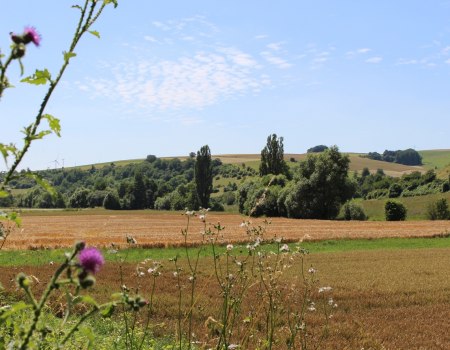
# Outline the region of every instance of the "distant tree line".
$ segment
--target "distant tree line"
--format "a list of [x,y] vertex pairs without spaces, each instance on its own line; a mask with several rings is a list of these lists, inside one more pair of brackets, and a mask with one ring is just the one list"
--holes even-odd
[[[333,219],[340,215],[346,219],[361,220],[365,218],[362,208],[350,200],[356,198],[371,199],[408,197],[450,191],[449,180],[438,179],[433,169],[423,174],[417,171],[395,178],[387,175],[380,169],[373,172],[366,168],[360,173],[349,173],[349,157],[341,153],[336,146],[329,147],[321,145],[312,148],[304,161],[285,163],[283,138],[271,133],[261,152],[261,162],[258,170],[245,164],[224,164],[218,159],[212,159],[210,148],[206,144],[196,152],[190,152],[186,159],[162,159],[149,154],[144,162],[118,166],[113,163],[100,167],[73,168],[42,171],[38,173],[50,182],[56,191],[56,195],[52,196],[27,177],[18,177],[10,182],[13,195],[0,198],[0,207],[15,206],[29,208],[78,208],[101,207],[113,210],[155,209],[160,210],[183,210],[187,208],[196,210],[200,207],[208,207],[214,210],[224,210],[226,206],[232,206],[241,213],[253,216],[280,216],[310,219]],[[434,212],[444,212],[441,205],[433,207]],[[442,217],[441,213],[430,215],[430,217]]]
[[382,155],[377,152],[370,152],[366,155],[362,156],[373,160],[377,160],[413,166],[422,165],[422,158],[420,154],[415,150],[410,148],[405,150],[399,150],[395,151],[385,150]]

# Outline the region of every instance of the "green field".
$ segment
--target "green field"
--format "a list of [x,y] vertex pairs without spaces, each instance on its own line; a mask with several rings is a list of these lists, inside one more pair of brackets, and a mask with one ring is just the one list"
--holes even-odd
[[[428,205],[438,199],[445,198],[450,203],[450,193],[441,193],[435,194],[412,197],[405,197],[395,198],[395,200],[403,203],[407,209],[407,220],[426,220],[427,218],[426,214]],[[384,198],[383,199],[365,200],[357,200],[363,207],[366,214],[369,218],[369,220],[385,221],[384,206],[388,199]]]
[[450,165],[450,152],[449,148],[444,150],[427,150],[419,151],[419,153],[422,157],[423,165],[428,169],[441,169],[446,167]]
[[[450,236],[446,236],[441,238],[391,238],[369,239],[352,239],[330,240],[307,242],[302,242],[301,247],[308,250],[310,254],[327,253],[334,253],[356,251],[389,250],[448,248],[450,248]],[[47,265],[51,262],[56,263],[62,262],[64,258],[64,253],[71,249],[47,249],[43,250],[25,250],[21,251],[11,250],[0,251],[0,266],[6,267],[21,266],[38,266]],[[154,248],[146,249],[142,248],[128,249],[121,250],[116,253],[109,250],[103,250],[106,261],[116,262],[122,259],[130,263],[136,263],[142,261],[150,256],[155,260],[168,260],[176,256],[183,256],[186,251],[184,247],[170,247],[166,248]],[[206,246],[200,256],[205,257],[211,256],[212,252],[210,247]],[[266,244],[263,249],[267,251],[272,251],[276,250],[276,244]],[[246,252],[246,246],[234,246],[236,251]],[[223,246],[217,248],[216,253],[222,253],[227,249]],[[198,248],[188,248],[189,254],[194,254]],[[298,245],[293,243],[289,245],[292,250]]]

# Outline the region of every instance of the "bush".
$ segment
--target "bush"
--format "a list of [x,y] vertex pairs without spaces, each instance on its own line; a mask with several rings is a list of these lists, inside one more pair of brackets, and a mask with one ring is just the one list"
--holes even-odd
[[427,215],[428,219],[433,220],[446,220],[450,219],[450,213],[448,204],[446,198],[441,198],[429,204],[427,211]]
[[388,193],[389,198],[396,198],[400,197],[401,194],[403,190],[401,186],[399,184],[395,183],[394,183],[390,186],[389,191],[389,195]]
[[361,205],[358,204],[354,202],[348,202],[344,204],[343,209],[343,216],[345,220],[355,220],[362,221],[367,220],[367,217]]
[[119,197],[118,197],[117,193],[111,192],[109,192],[105,197],[103,203],[103,207],[106,209],[114,210],[118,210],[121,209]]
[[385,205],[385,215],[386,221],[403,221],[405,220],[407,215],[407,211],[406,207],[402,203],[395,201],[387,201]]

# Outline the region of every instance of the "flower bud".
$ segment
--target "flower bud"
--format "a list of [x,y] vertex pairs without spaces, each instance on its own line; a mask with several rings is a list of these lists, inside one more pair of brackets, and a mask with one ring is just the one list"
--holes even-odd
[[90,275],[89,275],[84,278],[85,279],[80,279],[80,286],[84,289],[86,289],[93,286],[95,284],[96,280],[94,276]]
[[13,50],[12,51],[12,56],[14,59],[18,59],[23,57],[25,55],[26,49],[25,44],[21,43],[19,44],[14,46]]

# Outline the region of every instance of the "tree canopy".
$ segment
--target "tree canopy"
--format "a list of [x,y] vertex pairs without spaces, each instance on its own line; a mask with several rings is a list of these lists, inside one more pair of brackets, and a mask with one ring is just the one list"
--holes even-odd
[[277,134],[273,134],[268,136],[266,145],[261,152],[261,161],[259,169],[260,176],[263,176],[269,174],[277,175],[282,174],[289,176],[289,169],[287,164],[284,159],[284,154],[283,137],[277,138]]
[[198,199],[200,204],[203,208],[208,208],[209,204],[210,194],[212,193],[213,185],[213,177],[211,155],[209,145],[202,146],[197,153],[195,165],[195,181],[197,192]]

